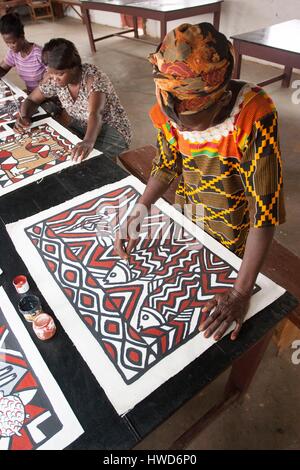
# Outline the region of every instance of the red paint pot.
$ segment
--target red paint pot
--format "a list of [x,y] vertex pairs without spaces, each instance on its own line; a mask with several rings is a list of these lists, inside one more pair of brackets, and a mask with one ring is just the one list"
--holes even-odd
[[27,279],[28,278],[24,275],[17,275],[13,280],[13,284],[16,290],[20,295],[29,291],[29,285]]
[[37,337],[42,340],[46,340],[52,338],[54,335],[56,331],[56,327],[54,321],[54,319],[49,315],[45,313],[39,313],[33,320],[33,329]]

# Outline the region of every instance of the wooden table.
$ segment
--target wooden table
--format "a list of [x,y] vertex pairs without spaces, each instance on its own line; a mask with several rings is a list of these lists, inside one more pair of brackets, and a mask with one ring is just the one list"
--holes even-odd
[[[78,0],[52,0],[52,4],[54,13],[57,18],[61,18],[65,16],[65,13],[68,8],[70,8],[79,16],[82,21],[83,22],[84,22],[82,10],[82,3]],[[75,7],[79,8],[80,12],[75,8]]]
[[[235,401],[242,398],[248,389],[270,340],[273,332],[271,328],[256,342],[252,343],[252,346],[237,359],[233,362],[230,376],[224,390],[223,398],[219,403],[214,406],[172,444],[171,449],[183,449],[209,424],[223,411]],[[274,240],[273,242],[262,272],[273,280],[290,291],[300,299],[300,260],[292,253]],[[152,161],[156,152],[156,148],[149,145],[138,149],[127,151],[120,155],[119,159],[126,169],[135,176],[145,183],[148,181],[152,165]],[[178,182],[175,180],[164,195],[164,199],[173,205],[175,198],[175,190]],[[289,314],[290,320],[296,325],[300,327],[300,308],[298,304]],[[229,340],[226,347],[234,347],[234,343]],[[292,271],[294,276],[289,276]]]
[[[116,36],[122,37],[125,33],[134,32],[134,38],[127,37],[127,39],[139,39],[137,18],[141,17],[145,19],[152,19],[160,21],[161,28],[160,35],[161,42],[167,33],[167,22],[170,21],[209,13],[213,13],[214,17],[213,22],[214,26],[219,29],[220,16],[222,0],[157,0],[153,1],[135,0],[124,0],[88,1],[82,0],[82,10],[89,38],[90,46],[92,52],[96,52],[95,42],[111,37]],[[113,12],[132,16],[134,27],[131,29],[112,34],[106,35],[98,38],[94,38],[91,25],[90,14],[90,10],[95,10]]]
[[232,36],[234,48],[236,53],[236,60],[233,78],[239,78],[240,76],[242,55],[245,55],[261,59],[278,64],[284,65],[284,72],[278,76],[258,83],[261,87],[282,79],[282,87],[289,87],[293,68],[300,68],[300,45],[299,41],[300,33],[300,20],[294,19],[265,28],[243,34]]

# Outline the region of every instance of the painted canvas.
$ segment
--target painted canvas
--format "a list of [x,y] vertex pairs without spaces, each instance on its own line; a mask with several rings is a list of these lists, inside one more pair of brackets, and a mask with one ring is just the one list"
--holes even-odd
[[[213,338],[205,339],[197,327],[207,318],[202,306],[216,294],[223,292],[234,283],[241,260],[205,233],[176,210],[161,200],[143,222],[140,239],[128,265],[115,254],[113,245],[116,231],[132,209],[143,189],[143,185],[132,176],[122,181],[80,196],[59,206],[26,219],[7,226],[8,232],[43,294],[119,413],[125,413],[160,385],[177,373],[214,343]],[[285,291],[260,274],[252,299],[248,319],[278,297]]]
[[[4,130],[8,130],[12,131],[10,127],[6,126],[1,130],[1,126],[14,122],[18,116],[20,107],[25,98],[23,95],[14,95],[16,96],[11,96],[5,99],[0,101],[0,132]],[[43,109],[39,107],[37,112],[34,115],[34,117],[44,115],[47,113]]]
[[[80,142],[80,139],[60,125],[50,117],[33,123],[28,132],[24,134],[16,134],[12,131],[0,137],[0,196],[7,193],[15,190],[34,181],[36,181],[48,175],[61,170],[74,164],[70,159],[72,150],[76,143]],[[93,149],[88,158],[91,158],[101,153]]]
[[17,88],[8,82],[7,82],[3,79],[1,79],[0,84],[0,100],[2,100],[13,95],[17,94],[18,92]]
[[3,133],[11,130],[11,128],[4,123],[0,124],[0,134],[2,134]]
[[52,376],[21,321],[3,288],[0,286],[0,450],[62,449],[78,438],[82,434],[83,430],[56,382]]

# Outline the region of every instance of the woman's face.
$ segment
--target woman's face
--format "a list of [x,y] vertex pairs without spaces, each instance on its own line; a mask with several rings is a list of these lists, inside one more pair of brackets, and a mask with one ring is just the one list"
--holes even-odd
[[21,51],[24,45],[25,38],[23,37],[25,36],[17,37],[12,34],[2,34],[2,37],[4,41],[10,50],[11,50],[15,53],[17,53]]
[[[177,118],[176,125],[180,131],[204,131],[209,128],[216,124],[216,118],[219,114],[222,109],[228,105],[231,99],[232,93],[227,91],[217,102],[212,105],[207,109],[198,112],[193,114],[183,114],[177,113]],[[163,107],[158,87],[156,87],[156,97],[162,111],[165,112],[165,108]],[[166,116],[168,117],[172,120],[171,116]]]
[[54,68],[48,67],[47,70],[47,75],[51,77],[58,86],[63,87],[64,87],[71,83],[74,79],[74,69],[67,69],[59,70]]

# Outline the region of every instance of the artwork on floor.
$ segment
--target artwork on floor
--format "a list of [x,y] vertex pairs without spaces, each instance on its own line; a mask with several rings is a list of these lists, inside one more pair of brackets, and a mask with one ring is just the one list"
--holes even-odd
[[[80,140],[79,138],[60,125],[50,117],[33,123],[28,132],[24,134],[15,134],[12,130],[3,136],[0,135],[0,196],[8,193],[35,181],[39,180],[45,176],[62,170],[74,164],[70,158],[72,149]],[[100,154],[101,152],[93,150],[87,158],[91,158]]]
[[82,428],[65,398],[42,358],[3,288],[0,286],[0,450],[9,450],[62,449],[69,445],[83,433]]
[[[42,293],[60,321],[65,330],[82,355],[119,414],[124,414],[166,381],[195,359],[215,342],[212,338],[206,339],[198,330],[198,325],[207,318],[202,310],[207,300],[233,285],[241,260],[213,239],[166,202],[160,200],[149,215],[144,220],[139,241],[127,264],[115,254],[113,245],[116,231],[132,209],[145,186],[135,178],[131,176],[118,182],[79,196],[58,206],[7,226],[7,230],[15,246]],[[283,294],[285,290],[259,274],[247,318],[260,311]]]

